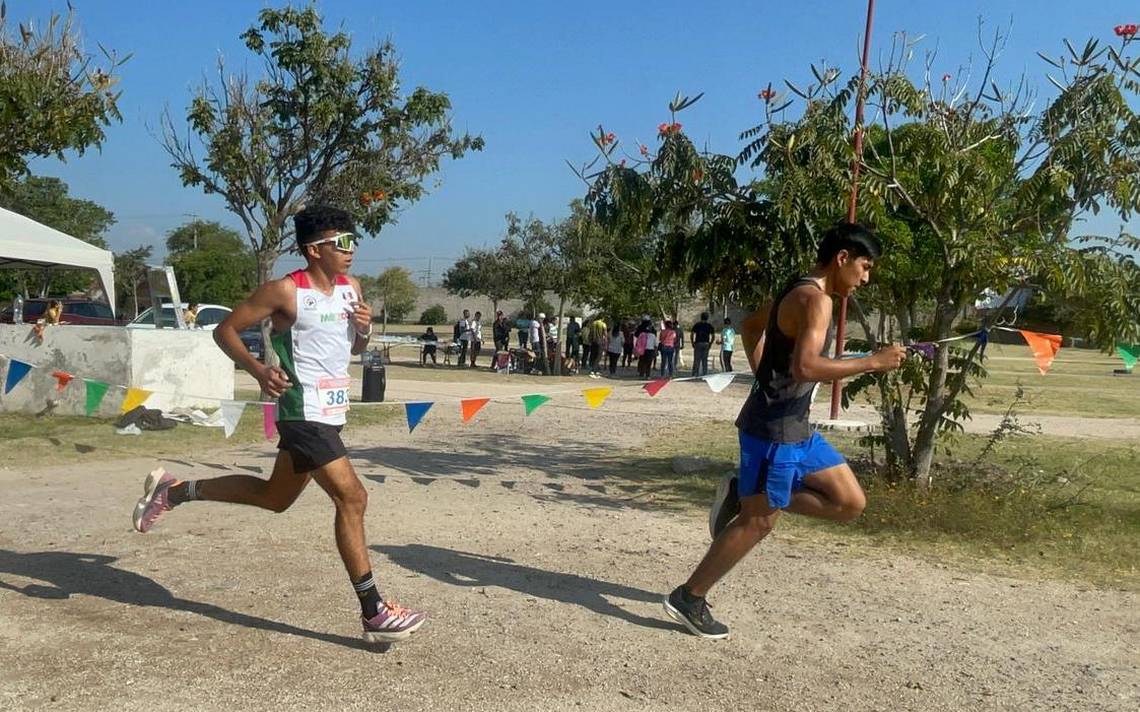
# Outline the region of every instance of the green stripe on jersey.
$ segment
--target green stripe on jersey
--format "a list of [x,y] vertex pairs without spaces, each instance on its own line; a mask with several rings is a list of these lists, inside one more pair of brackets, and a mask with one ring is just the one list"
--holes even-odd
[[291,387],[279,396],[278,401],[277,416],[279,420],[305,420],[303,389],[296,372],[291,328],[281,332],[274,332],[271,336],[272,346],[279,359],[281,368],[285,371],[291,383]]

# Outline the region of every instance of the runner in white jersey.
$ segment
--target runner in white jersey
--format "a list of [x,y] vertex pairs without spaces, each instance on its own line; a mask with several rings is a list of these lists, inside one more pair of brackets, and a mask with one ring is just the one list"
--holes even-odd
[[[257,379],[263,391],[278,400],[279,453],[269,480],[247,475],[232,475],[204,480],[180,481],[158,468],[144,482],[144,495],[136,505],[133,518],[136,530],[146,533],[163,513],[186,501],[203,500],[251,505],[276,512],[286,511],[313,478],[332,499],[336,509],[334,522],[337,546],[361,605],[364,640],[386,642],[406,639],[426,621],[423,613],[411,611],[381,598],[372,574],[363,528],[367,494],[349,459],[340,437],[349,407],[349,359],[365,350],[372,330],[370,308],[363,300],[358,281],[348,275],[357,241],[350,213],[336,208],[313,205],[294,216],[298,250],[307,261],[307,267],[261,286],[213,331],[216,343],[241,367]],[[279,368],[259,363],[242,344],[240,332],[269,318],[273,323],[272,346],[280,361]]]

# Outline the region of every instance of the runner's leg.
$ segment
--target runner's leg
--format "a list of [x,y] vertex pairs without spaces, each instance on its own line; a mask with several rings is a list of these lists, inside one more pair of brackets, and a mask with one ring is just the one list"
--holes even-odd
[[276,458],[273,471],[268,480],[248,475],[232,475],[197,481],[197,498],[202,500],[250,505],[276,512],[283,512],[292,505],[307,485],[310,479],[309,474],[295,474],[291,457],[287,451],[279,451]]
[[695,596],[704,597],[710,588],[734,567],[757,544],[772,530],[780,511],[769,506],[766,493],[741,498],[741,512],[716,539],[685,585],[688,592]]

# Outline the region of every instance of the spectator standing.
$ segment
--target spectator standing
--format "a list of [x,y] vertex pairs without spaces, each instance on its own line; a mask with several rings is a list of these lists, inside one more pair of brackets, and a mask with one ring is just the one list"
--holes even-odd
[[635,331],[634,355],[638,357],[638,378],[648,379],[651,375],[653,361],[656,357],[657,339],[657,334],[651,319],[648,315],[643,315],[641,322]]
[[476,360],[480,354],[483,340],[481,313],[480,311],[476,311],[473,319],[468,322],[468,332],[470,335],[470,365],[473,369],[476,365]]
[[660,376],[667,376],[672,377],[674,374],[675,352],[677,337],[677,332],[674,327],[674,323],[670,320],[666,320],[659,336],[660,364]]
[[736,334],[730,318],[725,318],[723,327],[720,335],[722,368],[724,372],[733,372],[732,359]]
[[580,339],[582,328],[574,316],[570,316],[566,332],[566,336],[565,357],[573,359],[576,363],[580,363],[581,353],[581,344]]
[[616,376],[617,368],[618,363],[623,351],[625,338],[620,324],[616,320],[611,330],[607,346],[608,372],[611,377]]
[[492,325],[492,333],[496,352],[504,352],[508,350],[510,338],[510,324],[504,315],[502,311],[497,311],[495,320]]
[[462,316],[457,322],[454,329],[454,335],[455,339],[459,344],[460,351],[457,365],[461,368],[466,366],[466,362],[470,339],[469,323],[470,317],[469,310],[465,309],[462,312]]
[[709,316],[708,312],[703,312],[699,322],[692,327],[691,334],[691,341],[694,352],[694,361],[691,375],[695,377],[707,375],[708,371],[708,354],[713,341],[714,327],[708,322]]

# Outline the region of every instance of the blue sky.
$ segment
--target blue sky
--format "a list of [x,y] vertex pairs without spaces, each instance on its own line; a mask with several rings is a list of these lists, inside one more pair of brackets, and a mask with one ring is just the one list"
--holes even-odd
[[[601,122],[634,154],[638,141],[653,145],[656,125],[667,118],[666,105],[676,92],[706,96],[679,117],[689,135],[717,151],[736,154],[739,132],[759,122],[762,110],[755,94],[770,81],[810,82],[809,63],[823,61],[854,70],[866,6],[862,0],[779,2],[612,2],[608,3],[498,2],[472,3],[327,0],[318,4],[329,26],[344,25],[360,48],[391,37],[402,59],[404,88],[422,85],[451,95],[455,127],[484,135],[486,150],[444,165],[430,196],[404,210],[399,221],[363,246],[355,267],[369,274],[399,263],[422,275],[430,262],[436,276],[469,245],[493,244],[501,237],[506,211],[559,218],[584,189],[564,160],[578,164],[593,157],[588,133]],[[236,36],[255,21],[261,2],[202,0],[191,3],[72,0],[90,50],[98,42],[121,53],[135,53],[121,71],[123,123],[110,126],[104,148],[67,161],[37,160],[34,172],[63,178],[76,196],[93,200],[112,210],[119,219],[108,235],[115,250],[153,243],[160,252],[166,232],[194,216],[238,227],[219,199],[182,186],[154,135],[164,106],[181,118],[194,86],[213,72],[220,53],[233,68],[256,68]],[[897,31],[926,35],[923,46],[938,50],[937,72],[954,72],[972,58],[979,61],[977,21],[1013,29],[999,68],[999,83],[1013,82],[1023,71],[1048,96],[1045,66],[1034,51],[1058,52],[1065,37],[1082,42],[1091,35],[1113,41],[1112,26],[1140,19],[1136,0],[1101,0],[1091,3],[999,0],[946,2],[878,0],[872,47],[876,57]],[[21,21],[67,10],[64,0],[8,1],[9,20]],[[1102,216],[1089,223],[1092,230],[1115,233],[1118,221]]]

